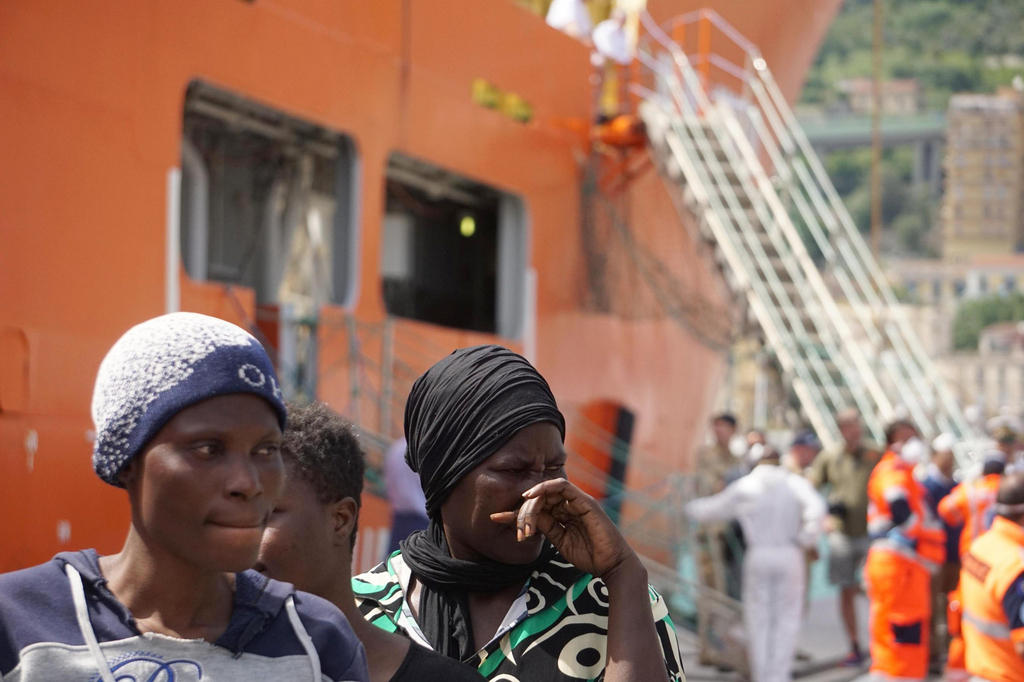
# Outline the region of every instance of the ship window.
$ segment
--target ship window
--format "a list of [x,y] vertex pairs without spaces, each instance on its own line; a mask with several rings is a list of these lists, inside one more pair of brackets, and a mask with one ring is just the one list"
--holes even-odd
[[356,264],[355,231],[358,170],[354,143],[348,137],[202,83],[194,83],[188,88],[184,110],[182,152],[181,231],[183,261],[188,274],[195,280],[211,280],[254,288],[259,303],[276,304],[302,300],[314,305],[331,302],[348,305],[353,294]]
[[381,266],[383,298],[389,314],[456,328],[491,333],[516,339],[522,331],[526,261],[526,214],[522,200],[510,194],[403,155],[395,154],[389,159],[386,181],[384,222],[382,231]]

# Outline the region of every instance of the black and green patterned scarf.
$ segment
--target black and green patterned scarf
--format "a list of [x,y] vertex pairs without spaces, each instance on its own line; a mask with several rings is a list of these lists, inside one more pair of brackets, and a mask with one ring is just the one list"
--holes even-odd
[[402,554],[415,577],[422,585],[418,619],[424,634],[436,651],[448,657],[463,661],[471,660],[477,648],[472,634],[467,599],[467,593],[492,591],[515,585],[524,585],[534,571],[546,565],[557,553],[550,543],[545,542],[539,557],[530,564],[514,565],[488,561],[468,561],[451,558],[441,524],[432,520],[426,530],[415,533],[401,543]]

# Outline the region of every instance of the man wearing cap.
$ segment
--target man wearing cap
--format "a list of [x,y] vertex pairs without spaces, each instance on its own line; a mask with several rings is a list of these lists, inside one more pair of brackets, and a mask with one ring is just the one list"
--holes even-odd
[[800,475],[804,475],[817,456],[821,449],[821,443],[813,431],[807,430],[798,433],[791,444],[789,452],[782,457],[781,465],[791,472]]
[[[993,508],[1005,468],[1005,453],[1000,450],[991,450],[984,455],[981,476],[964,481],[955,487],[950,494],[939,503],[939,514],[944,522],[961,529],[957,556],[962,557],[970,548],[975,539],[990,528],[994,514]],[[961,595],[958,587],[954,587],[948,597],[950,607],[947,613],[947,627],[950,637],[947,669],[955,675],[965,669],[965,644],[962,638],[961,617]]]
[[750,474],[732,483],[719,494],[689,502],[685,512],[696,521],[702,522],[738,519],[749,545],[743,564],[744,598],[744,617],[749,643],[749,658],[754,682],[788,681],[801,617],[805,580],[804,551],[816,545],[825,513],[824,502],[804,478],[791,473],[779,465],[778,450],[756,444],[760,459]]
[[1017,682],[1024,679],[1024,527],[1024,472],[1005,475],[1000,484],[994,509],[996,515],[991,528],[976,539],[962,559],[961,588],[963,603],[963,635],[966,646],[966,669],[975,679],[997,682]]
[[844,441],[839,447],[826,450],[815,459],[807,474],[809,480],[817,488],[827,487],[828,515],[824,527],[828,535],[829,559],[828,573],[830,582],[839,587],[839,607],[844,627],[850,643],[850,652],[842,664],[856,667],[863,663],[864,655],[859,644],[855,600],[860,590],[860,570],[866,558],[869,543],[867,531],[868,479],[879,457],[876,451],[864,443],[859,413],[855,410],[843,410],[836,415],[837,424]]

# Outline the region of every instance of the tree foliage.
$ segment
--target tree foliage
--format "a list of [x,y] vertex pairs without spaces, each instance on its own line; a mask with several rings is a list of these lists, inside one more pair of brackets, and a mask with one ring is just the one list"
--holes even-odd
[[1006,296],[992,296],[964,302],[959,306],[953,325],[953,342],[955,350],[977,350],[980,333],[985,327],[999,322],[1024,321],[1024,294],[1018,293]]
[[[938,206],[924,187],[913,187],[910,183],[912,172],[912,150],[907,148],[893,148],[884,151],[882,170],[882,222],[886,229],[883,238],[884,252],[897,255],[935,255],[937,251],[933,227],[938,218]],[[870,148],[834,151],[824,158],[826,170],[859,229],[866,234],[870,228],[870,192],[869,173],[871,157]]]
[[[1010,83],[1014,76],[1024,72],[1024,0],[885,0],[883,70],[885,78],[913,78],[919,82],[924,109],[944,111],[953,92],[991,92]],[[834,21],[807,78],[801,101],[829,108],[839,103],[838,83],[843,79],[872,76],[873,0],[847,0]],[[936,255],[938,209],[935,201],[919,187],[911,187],[912,150],[908,149],[887,150],[883,162],[883,249],[888,253],[912,255]],[[870,230],[869,149],[834,151],[824,159],[827,171],[862,232]]]
[[[1000,85],[1007,85],[1012,77],[1023,70],[989,63],[993,57],[1009,55],[1024,56],[1024,4],[1021,0],[888,0],[884,3],[883,28],[883,71],[886,78],[917,78],[923,88],[926,106],[944,110],[950,94],[958,92],[990,92]],[[804,103],[827,104],[836,99],[836,83],[843,78],[871,76],[872,70],[873,0],[847,0],[830,28],[808,77],[803,99]]]

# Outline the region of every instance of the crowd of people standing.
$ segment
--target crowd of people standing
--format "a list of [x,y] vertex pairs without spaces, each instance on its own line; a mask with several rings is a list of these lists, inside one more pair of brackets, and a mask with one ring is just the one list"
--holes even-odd
[[[664,598],[648,584],[646,568],[598,502],[565,478],[565,421],[544,378],[522,356],[494,344],[458,349],[417,378],[406,404],[402,460],[419,478],[427,527],[409,533],[377,568],[353,577],[351,566],[361,504],[365,457],[352,428],[325,404],[286,405],[269,357],[253,336],[226,321],[192,313],[174,313],[132,327],[114,344],[99,367],[92,404],[96,435],[91,463],[99,479],[125,491],[130,520],[120,552],[65,551],[44,564],[0,576],[0,680],[249,679],[569,681],[685,680],[679,642]],[[869,662],[877,680],[922,680],[940,662],[947,680],[1024,681],[1024,475],[1018,463],[1019,429],[1000,423],[977,472],[955,472],[954,439],[941,435],[927,447],[912,422],[896,419],[886,428],[884,446],[866,444],[857,413],[835,415],[843,443],[823,451],[813,432],[798,433],[783,456],[760,431],[748,432],[736,457],[737,421],[726,413],[712,419],[714,442],[697,454],[700,496],[686,504],[687,515],[707,526],[701,547],[736,569],[724,588],[743,601],[751,674],[755,682],[789,681],[806,596],[808,568],[824,546],[849,647],[848,666]],[[855,603],[863,587],[870,602],[869,642],[860,642]],[[712,561],[701,564],[702,581],[715,573]]]
[[133,326],[114,344],[100,365],[91,406],[96,435],[91,464],[101,481],[125,490],[130,519],[121,551],[103,556],[94,549],[61,553],[42,565],[0,575],[0,678],[7,682],[66,680],[172,680],[457,681],[486,679],[505,682],[593,680],[685,681],[676,633],[664,600],[648,583],[646,568],[597,501],[565,479],[565,421],[544,378],[518,354],[494,344],[458,349],[416,380],[405,410],[405,464],[419,475],[428,527],[410,533],[378,568],[353,578],[351,564],[359,517],[365,461],[357,439],[343,419],[323,404],[287,405],[267,352],[248,332],[223,320],[193,313],[172,313]]
[[[784,457],[755,430],[742,439],[736,435],[737,421],[730,413],[717,414],[711,421],[712,444],[697,451],[695,474],[707,496],[687,504],[687,515],[700,524],[738,519],[746,551],[741,561],[726,551],[716,555],[722,563],[742,563],[743,581],[736,594],[742,599],[751,674],[755,682],[788,680],[802,617],[801,609],[808,567],[823,547],[827,555],[828,579],[838,592],[838,615],[850,647],[841,665],[856,667],[869,664],[872,680],[924,680],[931,672],[949,680],[1024,680],[1024,472],[1020,472],[1020,428],[1012,419],[998,419],[991,425],[992,447],[982,451],[973,470],[956,471],[955,438],[943,433],[927,445],[912,422],[897,418],[886,427],[884,445],[865,442],[860,416],[852,410],[834,415],[843,443],[823,451],[813,432],[798,433]],[[856,602],[865,593],[870,603],[867,646],[860,640]],[[714,563],[716,543],[704,543],[701,566]],[[698,572],[707,585],[713,573],[705,568]]]

